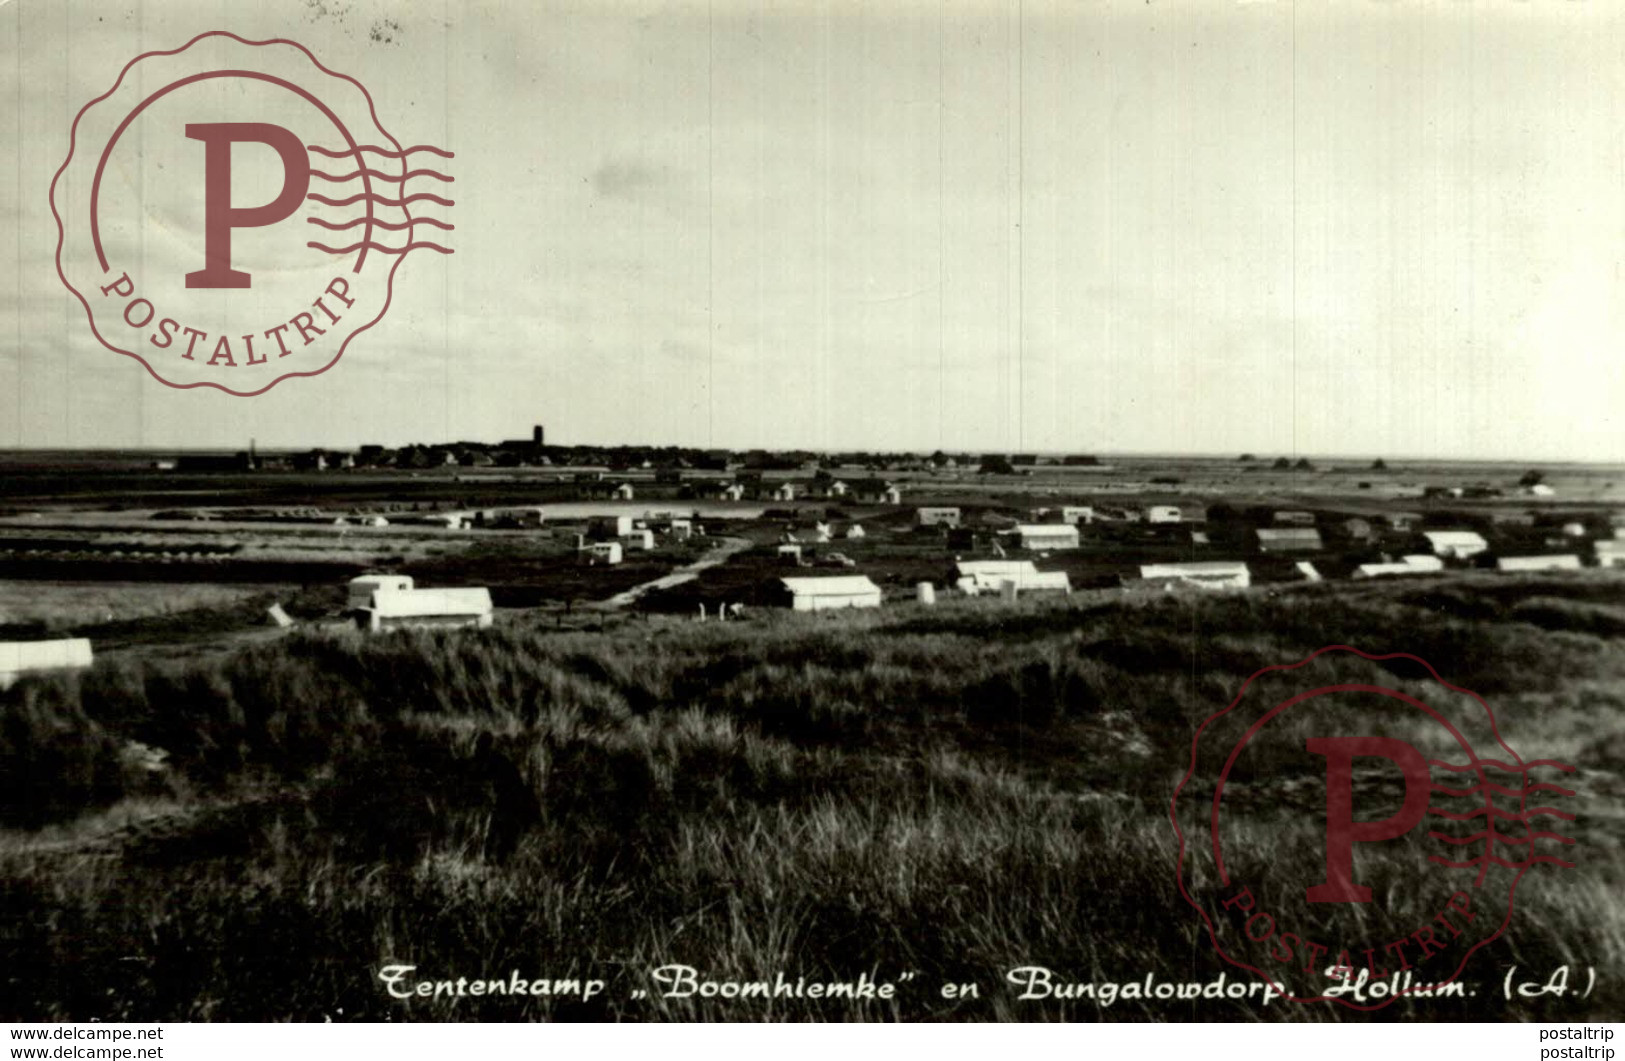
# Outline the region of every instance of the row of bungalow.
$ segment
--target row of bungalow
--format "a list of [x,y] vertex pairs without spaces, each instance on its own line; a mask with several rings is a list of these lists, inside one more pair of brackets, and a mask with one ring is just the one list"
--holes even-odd
[[897,506],[902,504],[902,492],[895,484],[881,480],[863,481],[853,484],[838,479],[806,482],[786,480],[768,483],[758,477],[744,476],[736,480],[716,479],[701,479],[684,483],[678,492],[683,498],[732,501],[753,500],[785,503],[807,499],[840,500],[872,505]]

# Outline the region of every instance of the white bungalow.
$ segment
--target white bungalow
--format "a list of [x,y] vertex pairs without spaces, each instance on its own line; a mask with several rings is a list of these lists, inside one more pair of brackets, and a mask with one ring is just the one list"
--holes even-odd
[[617,485],[613,490],[612,495],[615,499],[624,500],[632,500],[634,497],[634,488],[632,484],[623,482]]
[[847,539],[861,539],[866,537],[866,532],[861,524],[853,523],[845,529],[843,536]]
[[1070,524],[1021,524],[1013,530],[1018,535],[1022,549],[1041,551],[1075,549],[1079,547],[1080,539],[1078,528]]
[[787,482],[783,482],[771,492],[771,496],[772,500],[784,502],[793,501],[796,496],[796,489],[793,483]]
[[1580,558],[1572,553],[1563,555],[1505,556],[1497,558],[1497,569],[1501,571],[1516,572],[1526,572],[1576,570],[1581,568]]
[[490,627],[493,617],[493,604],[487,588],[469,588],[385,590],[374,594],[371,605],[359,610],[358,623],[363,629],[374,631],[402,627],[455,626]]
[[588,536],[598,539],[609,539],[625,537],[631,535],[634,529],[634,521],[631,515],[622,514],[590,517],[588,527]]
[[78,670],[90,667],[93,661],[91,642],[83,638],[71,638],[38,641],[0,642],[0,689],[7,688],[23,675]]
[[959,507],[938,506],[934,507],[921,507],[916,510],[916,525],[920,527],[935,526],[941,526],[953,528],[959,526],[961,521],[961,511]]
[[1434,554],[1442,558],[1466,559],[1488,550],[1489,546],[1486,540],[1477,532],[1457,530],[1422,531]]
[[902,503],[901,491],[897,486],[887,483],[879,486],[862,487],[858,492],[858,499],[866,503],[896,506]]
[[790,607],[796,611],[814,611],[844,608],[880,607],[882,596],[881,589],[866,576],[860,575],[815,577],[787,577],[779,580],[790,599]]
[[1360,565],[1350,576],[1357,579],[1384,577],[1409,576],[1443,572],[1443,563],[1438,557],[1423,555],[1407,555],[1397,562],[1371,563]]
[[1318,529],[1313,527],[1289,526],[1280,527],[1260,527],[1255,532],[1258,547],[1261,552],[1314,552],[1322,549],[1322,542]]
[[352,609],[371,607],[374,595],[379,592],[409,591],[414,588],[413,576],[392,574],[368,574],[352,579],[348,585],[347,608]]
[[958,562],[955,566],[955,587],[970,596],[1002,592],[1005,583],[1013,583],[1016,592],[1031,591],[1054,591],[1070,593],[1070,583],[1066,572],[1039,572],[1032,561],[1018,560],[975,560]]
[[623,548],[620,542],[616,541],[609,542],[596,542],[586,545],[582,551],[589,564],[603,564],[612,565],[621,563],[623,558]]
[[1180,507],[1169,505],[1152,505],[1147,508],[1145,521],[1151,523],[1175,523],[1182,522],[1182,513]]
[[1142,580],[1162,583],[1166,586],[1177,584],[1186,584],[1208,589],[1222,589],[1245,588],[1250,587],[1250,573],[1245,562],[1215,561],[1141,565],[1140,570]]

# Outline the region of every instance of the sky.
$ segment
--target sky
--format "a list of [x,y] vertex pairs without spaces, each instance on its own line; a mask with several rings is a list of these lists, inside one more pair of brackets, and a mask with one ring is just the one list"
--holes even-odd
[[[1304,4],[1078,0],[745,3],[741,0],[503,4],[488,2],[10,0],[0,17],[0,447],[304,447],[524,438],[540,422],[550,442],[780,448],[1624,460],[1625,4],[1375,0]],[[49,189],[77,109],[108,89],[127,60],[214,29],[300,41],[326,65],[369,86],[382,124],[401,141],[451,149],[450,256],[414,251],[399,266],[390,312],[330,370],[250,398],[166,387],[95,341],[82,308],[56,277]],[[203,233],[182,228],[171,234],[200,256]]]

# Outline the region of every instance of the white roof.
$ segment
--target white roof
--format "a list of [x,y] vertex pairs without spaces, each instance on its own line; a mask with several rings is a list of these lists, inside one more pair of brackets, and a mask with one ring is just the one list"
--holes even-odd
[[1487,541],[1476,531],[1452,530],[1422,531],[1423,536],[1431,543],[1436,546],[1470,546],[1487,547]]
[[1289,527],[1261,527],[1256,529],[1256,534],[1259,539],[1264,541],[1275,540],[1296,540],[1319,539],[1319,532],[1317,528],[1311,527]]
[[805,577],[787,577],[780,580],[788,591],[797,596],[854,596],[880,593],[880,589],[868,576],[860,575],[845,576]]
[[393,574],[367,574],[352,579],[348,585],[359,588],[364,587],[377,587],[387,585],[396,585],[408,588],[414,585],[412,576]]
[[1031,575],[1038,573],[1035,564],[1028,560],[993,560],[960,561],[956,563],[956,571],[962,576],[992,576]]
[[381,591],[375,595],[371,611],[381,617],[416,617],[461,615],[476,616],[490,613],[493,607],[488,588],[423,589]]
[[1246,562],[1214,561],[1141,565],[1141,578],[1206,578],[1244,576],[1248,574]]
[[1549,555],[1501,557],[1496,561],[1499,570],[1548,570],[1557,569],[1566,570],[1579,569],[1581,565],[1578,555]]
[[1017,533],[1024,537],[1078,537],[1078,529],[1071,524],[1059,523],[1052,524],[1019,524],[1014,528]]
[[1419,555],[1405,556],[1401,562],[1362,564],[1357,569],[1357,576],[1372,577],[1390,575],[1410,575],[1441,572],[1444,564],[1436,557]]
[[1031,563],[1017,562],[1012,565],[1015,570],[996,570],[976,569],[962,574],[956,581],[959,587],[968,591],[995,590],[1000,589],[1003,582],[1012,582],[1020,589],[1059,589],[1070,591],[1069,576],[1063,571],[1039,572]]
[[90,640],[82,638],[0,643],[0,673],[52,669],[87,667],[92,664],[92,650]]

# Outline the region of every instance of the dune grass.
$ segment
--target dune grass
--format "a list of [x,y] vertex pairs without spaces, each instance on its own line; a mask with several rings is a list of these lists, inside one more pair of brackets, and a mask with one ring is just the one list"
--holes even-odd
[[[773,615],[730,625],[651,621],[593,635],[509,626],[486,631],[297,637],[188,666],[102,664],[84,676],[24,681],[0,697],[0,949],[6,959],[0,1017],[35,1019],[928,1019],[1365,1019],[1344,1009],[1233,1001],[1017,1001],[1002,978],[1015,965],[1043,965],[1073,981],[1211,981],[1223,968],[1176,889],[1167,800],[1188,759],[1192,731],[1255,671],[1334,643],[1416,654],[1496,704],[1507,738],[1588,764],[1583,867],[1566,875],[1534,873],[1521,889],[1513,931],[1478,956],[1478,996],[1400,1003],[1385,1016],[1566,1019],[1619,1010],[1625,939],[1619,835],[1625,652],[1611,618],[1623,594],[1598,595],[1595,580],[1463,577],[1413,600],[1414,587],[1312,587],[1270,596],[1088,596],[1010,605],[966,602],[834,616]],[[672,962],[718,979],[912,977],[893,1000],[631,998],[655,968]],[[599,996],[391,999],[378,976],[389,965],[416,965],[419,978],[540,976],[605,980]],[[1602,980],[1589,999],[1501,999],[1497,979],[1510,964],[1546,975],[1558,966],[1596,967]],[[540,810],[533,818],[494,780],[482,733]],[[1349,661],[1347,674],[1412,682],[1404,664]],[[979,983],[980,998],[942,999],[938,984]]]

